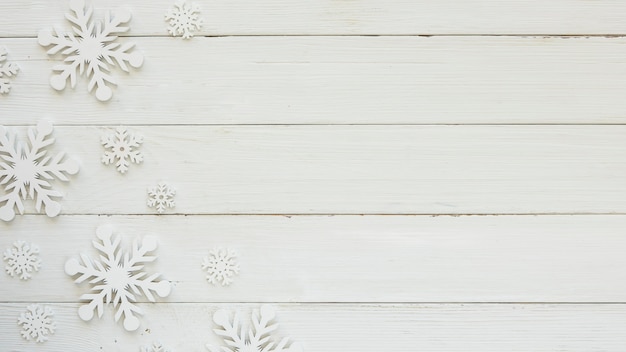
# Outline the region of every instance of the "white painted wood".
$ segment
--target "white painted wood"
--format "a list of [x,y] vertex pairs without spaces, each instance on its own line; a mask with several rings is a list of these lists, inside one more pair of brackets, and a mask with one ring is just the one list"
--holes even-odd
[[11,94],[0,98],[0,124],[20,124],[34,122],[43,115],[52,115],[57,123],[70,124],[475,124],[561,124],[580,123],[607,124],[626,123],[626,100],[622,97],[626,88],[626,61],[626,38],[452,37],[226,37],[222,38],[196,38],[185,42],[177,38],[131,38],[146,58],[143,68],[127,74],[117,69],[112,74],[120,81],[111,102],[102,104],[86,91],[86,79],[80,78],[75,90],[55,91],[48,84],[55,62],[47,59],[45,51],[34,39],[0,39],[10,50],[10,59],[20,64],[21,72],[14,82]]
[[[534,305],[461,305],[457,304],[399,305],[290,304],[286,305],[275,305],[279,326],[275,336],[290,336],[293,340],[302,343],[305,351],[369,352],[388,351],[406,352],[423,351],[444,351],[448,352],[553,351],[581,352],[596,351],[621,352],[626,342],[626,308],[622,305]],[[105,314],[102,320],[87,324],[76,318],[76,304],[52,304],[59,326],[56,332],[47,343],[39,346],[21,340],[15,319],[23,309],[23,304],[0,304],[0,344],[8,351],[36,350],[43,351],[139,351],[139,347],[158,340],[176,351],[205,351],[205,343],[220,343],[211,330],[216,327],[211,320],[212,315],[218,308],[249,310],[259,305],[184,304],[167,304],[141,305],[145,312],[141,333],[130,334],[114,324],[111,314]]]
[[[53,220],[42,216],[28,216],[11,224],[0,224],[0,250],[9,247],[16,238],[39,245],[43,267],[27,282],[0,274],[0,301],[29,301],[77,302],[81,294],[87,292],[89,285],[76,285],[63,269],[66,261],[84,252],[95,259],[99,253],[92,248],[96,226],[111,223],[122,233],[126,245],[137,237],[152,233],[159,237],[159,246],[155,253],[158,259],[147,267],[146,272],[158,272],[175,284],[167,302],[623,302],[626,295],[625,216],[488,216],[484,217],[376,216],[120,216],[107,217],[85,216],[62,216]],[[201,268],[202,258],[217,245],[237,250],[241,272],[229,287],[209,285]]]
[[[287,35],[422,34],[605,34],[626,33],[626,27],[622,15],[626,10],[626,5],[623,1],[613,0],[586,1],[582,0],[518,0],[514,1],[480,0],[372,0],[347,1],[329,0],[269,0],[263,1],[195,0],[202,8],[201,15],[205,22],[200,35]],[[0,37],[13,36],[34,36],[40,28],[63,23],[68,7],[67,0],[31,0],[9,1],[0,1],[0,12],[3,21],[0,27]],[[90,0],[96,7],[96,15],[100,17],[105,10],[125,7],[133,12],[130,35],[168,35],[164,19],[165,13],[174,1],[170,0],[136,1],[130,2],[122,0]]]

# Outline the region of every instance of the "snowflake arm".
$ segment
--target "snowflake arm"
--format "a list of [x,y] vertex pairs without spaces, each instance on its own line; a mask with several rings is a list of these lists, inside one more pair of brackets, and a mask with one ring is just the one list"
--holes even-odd
[[56,328],[56,323],[52,319],[53,313],[52,309],[46,306],[43,307],[37,304],[34,304],[27,306],[27,311],[21,314],[18,320],[18,325],[22,326],[21,334],[24,339],[29,340],[34,339],[36,342],[41,343],[48,340],[48,335],[53,334]]
[[101,142],[105,150],[101,160],[103,164],[107,165],[115,163],[117,170],[122,174],[128,171],[130,163],[138,164],[143,162],[143,154],[137,150],[143,142],[143,136],[137,134],[129,133],[128,130],[122,127],[118,127],[113,135],[102,136]]
[[4,253],[4,259],[7,264],[5,268],[6,272],[12,277],[17,276],[23,280],[31,279],[33,271],[38,271],[41,265],[41,261],[38,256],[39,251],[38,247],[29,244],[23,241],[16,241],[13,245],[14,248],[7,249]]
[[3,47],[0,47],[0,94],[9,94],[11,87],[11,82],[8,78],[15,76],[19,72],[19,67],[14,63],[9,62],[5,65],[1,64],[6,61],[7,50]]
[[164,345],[159,342],[155,342],[150,346],[145,346],[141,348],[141,352],[171,352],[171,350],[167,349]]

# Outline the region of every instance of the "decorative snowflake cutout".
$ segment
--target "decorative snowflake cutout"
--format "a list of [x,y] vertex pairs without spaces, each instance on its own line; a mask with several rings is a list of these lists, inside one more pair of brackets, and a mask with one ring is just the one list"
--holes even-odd
[[38,304],[33,304],[28,306],[27,307],[27,311],[21,314],[18,320],[18,325],[22,326],[21,334],[23,338],[30,341],[32,339],[39,343],[47,341],[49,335],[53,334],[56,328],[56,324],[52,319],[53,313],[52,309],[46,306],[43,307]]
[[[10,63],[3,64],[6,60],[7,51],[5,47],[0,47],[0,94],[9,94],[11,87],[11,82],[8,78],[17,75],[19,68],[17,64],[9,62]],[[6,76],[7,78],[2,78]]]
[[50,217],[58,216],[61,209],[60,203],[51,199],[62,197],[61,193],[53,189],[48,180],[58,179],[62,181],[68,181],[66,174],[73,175],[77,173],[79,169],[78,163],[70,159],[63,161],[65,153],[60,153],[54,156],[48,154],[45,148],[54,143],[54,138],[49,137],[53,131],[53,126],[45,121],[37,125],[35,129],[31,128],[28,132],[29,145],[24,145],[16,142],[16,134],[0,126],[0,184],[8,194],[0,197],[0,204],[5,203],[0,209],[0,220],[11,221],[15,215],[15,207],[21,215],[25,212],[22,200],[29,198],[36,200],[35,206],[37,211],[41,212],[42,205],[45,205],[45,213]]
[[148,198],[147,205],[152,208],[156,208],[158,213],[163,213],[167,208],[171,208],[175,207],[175,203],[174,198],[175,194],[175,190],[166,183],[160,182],[157,186],[148,189]]
[[173,36],[182,36],[183,39],[188,39],[192,37],[194,32],[202,27],[202,19],[199,18],[200,7],[194,3],[190,4],[183,0],[176,2],[173,8],[166,12],[165,19],[168,23],[167,31]]
[[87,88],[90,93],[96,85],[96,98],[101,101],[108,101],[112,96],[112,89],[106,84],[117,85],[115,79],[109,74],[111,66],[118,65],[124,72],[130,72],[127,64],[138,69],[143,63],[143,55],[137,52],[130,52],[135,43],[117,43],[118,35],[128,31],[130,27],[122,26],[131,20],[131,15],[129,11],[119,10],[114,18],[110,13],[105,14],[104,22],[92,20],[93,7],[85,7],[85,0],[70,0],[70,9],[72,13],[66,14],[66,19],[71,23],[73,32],[64,32],[56,28],[54,34],[44,30],[38,34],[39,45],[46,47],[53,45],[47,52],[48,55],[55,55],[60,52],[65,58],[62,64],[53,67],[53,72],[58,72],[51,77],[50,83],[53,88],[59,91],[65,89],[68,78],[71,86],[75,88],[77,75],[84,75],[90,79]]
[[220,310],[215,313],[213,317],[214,322],[222,328],[220,329],[213,329],[215,333],[223,338],[224,343],[228,346],[215,346],[207,344],[207,347],[210,352],[302,352],[303,350],[299,344],[294,343],[287,347],[289,338],[283,338],[276,345],[270,334],[279,327],[277,323],[272,323],[275,317],[275,312],[268,306],[262,306],[260,311],[254,310],[252,317],[252,327],[248,329],[241,323],[239,313],[236,313],[231,324],[230,314],[224,310]]
[[84,294],[79,298],[89,302],[79,308],[78,314],[81,319],[88,321],[92,319],[96,309],[98,313],[98,317],[102,317],[104,304],[112,303],[117,310],[115,314],[115,322],[124,314],[124,328],[129,331],[135,331],[139,326],[139,320],[134,313],[141,314],[140,308],[134,303],[136,299],[135,294],[139,295],[143,294],[149,301],[154,302],[155,298],[153,292],[162,297],[168,296],[171,289],[170,284],[167,280],[156,281],[160,274],[154,274],[146,278],[146,274],[143,270],[144,264],[154,261],[156,257],[146,255],[157,248],[157,239],[151,236],[145,237],[140,245],[135,239],[130,253],[124,253],[120,248],[121,236],[113,236],[112,228],[108,226],[100,226],[97,230],[97,236],[100,242],[93,241],[93,246],[101,252],[100,261],[91,259],[85,254],[81,254],[82,263],[75,259],[68,260],[65,265],[65,272],[72,276],[79,274],[81,275],[74,281],[79,284],[87,280],[94,285],[89,293]]
[[7,249],[4,253],[4,259],[7,263],[6,267],[6,271],[11,277],[18,276],[23,280],[27,280],[31,278],[33,271],[38,271],[41,265],[41,261],[38,256],[39,250],[36,246],[33,246],[23,241],[16,241],[13,245],[14,248]]
[[123,174],[127,171],[131,162],[137,164],[143,162],[143,154],[137,150],[143,142],[143,136],[137,134],[129,133],[124,127],[117,127],[115,134],[102,137],[101,142],[105,149],[107,149],[102,157],[102,163],[108,165],[115,162],[118,171]]
[[165,348],[162,344],[158,342],[154,342],[153,345],[149,346],[146,346],[141,348],[141,352],[171,352],[171,350]]
[[235,275],[239,273],[239,265],[236,259],[237,255],[235,251],[230,249],[216,248],[209,251],[209,256],[203,258],[202,268],[208,272],[206,277],[209,282],[215,285],[219,282],[224,286],[231,284]]

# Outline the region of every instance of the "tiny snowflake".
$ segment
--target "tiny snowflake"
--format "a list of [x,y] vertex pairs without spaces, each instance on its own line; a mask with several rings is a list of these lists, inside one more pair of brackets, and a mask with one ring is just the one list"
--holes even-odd
[[36,211],[40,212],[43,204],[45,207],[45,213],[50,217],[58,216],[61,209],[60,203],[51,199],[62,197],[61,193],[53,189],[48,180],[57,179],[63,181],[68,181],[66,174],[73,175],[77,173],[79,169],[78,163],[70,159],[63,161],[64,153],[59,153],[55,156],[47,155],[46,147],[54,143],[54,138],[49,137],[53,131],[52,125],[43,121],[37,125],[35,129],[31,128],[28,132],[29,146],[17,142],[16,134],[0,126],[0,186],[4,184],[4,189],[8,194],[0,197],[0,204],[5,203],[0,209],[0,220],[11,221],[15,215],[15,207],[22,215],[24,211],[24,205],[22,201],[28,198],[35,199]]
[[175,190],[167,184],[163,182],[161,182],[156,186],[148,189],[148,198],[147,205],[152,208],[156,208],[158,213],[163,213],[167,208],[171,208],[175,207],[175,203],[174,198],[175,194]]
[[[0,47],[0,94],[8,94],[11,88],[11,82],[8,78],[17,75],[19,68],[17,64],[9,62],[4,65],[2,63],[6,61],[7,50],[3,47]],[[2,78],[6,76],[7,78]]]
[[91,259],[85,254],[81,254],[82,263],[75,259],[68,260],[65,265],[65,272],[72,276],[80,274],[74,281],[78,284],[88,280],[90,284],[95,284],[89,293],[84,294],[79,298],[89,302],[79,307],[78,314],[81,319],[88,321],[92,319],[96,309],[98,313],[98,317],[102,317],[104,304],[112,303],[117,310],[115,314],[115,322],[124,314],[124,328],[129,331],[135,331],[139,326],[139,320],[134,313],[141,314],[141,309],[134,303],[136,299],[135,295],[144,295],[149,301],[154,302],[155,298],[153,292],[162,297],[168,296],[171,289],[170,284],[167,280],[156,281],[161,274],[153,274],[146,278],[147,273],[143,271],[144,264],[154,261],[157,257],[146,255],[157,248],[157,239],[151,236],[145,237],[140,245],[135,239],[132,246],[132,251],[124,253],[120,248],[121,236],[113,236],[112,228],[108,226],[100,226],[97,230],[97,236],[100,242],[93,241],[93,246],[101,252],[100,261]]
[[208,272],[206,277],[209,282],[215,285],[219,282],[224,286],[231,284],[233,281],[233,276],[239,273],[239,265],[236,259],[237,255],[235,251],[230,249],[216,248],[209,251],[209,256],[203,258],[202,268]]
[[160,342],[154,342],[153,345],[149,346],[145,346],[141,348],[141,352],[171,352],[171,350],[170,349],[166,349]]
[[214,322],[222,328],[220,329],[214,329],[215,334],[220,335],[227,346],[215,346],[207,344],[206,346],[210,352],[302,352],[303,350],[299,344],[294,343],[287,347],[289,338],[283,338],[276,344],[273,340],[271,333],[278,328],[278,323],[272,323],[275,317],[275,312],[268,306],[262,306],[260,312],[255,309],[252,315],[252,327],[248,329],[241,323],[239,313],[236,313],[231,324],[230,314],[224,310],[220,310],[215,313],[213,317]]
[[46,306],[43,306],[36,304],[27,306],[27,311],[21,314],[18,320],[18,325],[22,326],[21,334],[23,338],[30,341],[32,339],[39,343],[44,342],[48,340],[48,335],[54,334],[56,327],[56,323],[52,319],[53,313],[52,309]]
[[18,276],[23,280],[27,280],[31,278],[33,271],[38,271],[41,265],[41,261],[38,256],[39,250],[36,246],[31,245],[23,241],[16,241],[13,245],[14,248],[7,249],[4,253],[4,259],[7,263],[6,267],[6,271],[11,277]]
[[129,133],[124,127],[118,127],[115,133],[107,136],[102,136],[101,143],[106,150],[101,159],[106,166],[115,162],[118,171],[123,174],[127,171],[131,162],[137,164],[143,162],[143,154],[137,150],[143,142],[143,136],[137,134]]
[[55,29],[54,34],[44,30],[38,34],[39,45],[46,47],[53,45],[47,52],[48,55],[55,55],[60,52],[65,58],[62,64],[53,67],[53,72],[58,72],[51,77],[50,83],[53,88],[59,91],[65,89],[68,78],[73,89],[75,87],[77,75],[84,75],[89,78],[88,91],[90,92],[97,86],[95,94],[97,99],[101,101],[108,101],[112,96],[112,90],[107,84],[115,85],[117,81],[109,74],[111,66],[119,66],[124,72],[129,72],[128,64],[136,69],[143,64],[143,55],[137,52],[130,52],[135,44],[131,43],[121,44],[117,42],[118,35],[128,31],[129,27],[123,26],[132,19],[129,11],[119,11],[115,17],[111,17],[110,13],[105,14],[104,22],[92,20],[93,7],[85,7],[85,0],[70,0],[70,13],[66,15],[66,19],[71,23],[73,32],[64,32],[59,29]]
[[182,36],[183,39],[188,39],[194,36],[193,32],[200,29],[202,25],[202,19],[198,19],[200,10],[198,5],[194,3],[190,4],[183,0],[175,3],[173,8],[166,12],[165,19],[168,23],[167,29],[172,36]]

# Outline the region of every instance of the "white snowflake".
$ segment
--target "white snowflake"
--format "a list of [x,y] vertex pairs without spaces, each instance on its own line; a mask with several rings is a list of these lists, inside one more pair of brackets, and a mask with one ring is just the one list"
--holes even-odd
[[171,208],[175,207],[175,203],[174,198],[175,194],[175,190],[166,183],[161,182],[156,186],[148,189],[148,198],[147,205],[152,208],[156,208],[158,213],[163,213],[167,208]]
[[102,157],[102,163],[108,165],[115,162],[118,171],[123,174],[127,171],[131,162],[137,164],[143,162],[143,154],[137,150],[143,142],[143,136],[137,134],[129,133],[124,127],[118,127],[115,133],[107,136],[102,137],[101,142],[106,150]]
[[80,299],[89,302],[78,309],[79,317],[86,321],[92,320],[96,309],[98,313],[98,317],[102,317],[104,304],[112,303],[117,310],[115,314],[115,322],[124,314],[124,328],[129,331],[135,331],[139,326],[139,320],[134,313],[141,314],[140,308],[134,303],[136,299],[135,295],[144,295],[149,301],[154,302],[155,298],[153,292],[162,297],[168,296],[171,290],[170,284],[167,280],[156,281],[161,274],[153,274],[146,278],[147,273],[143,271],[144,264],[154,261],[157,257],[146,255],[157,248],[157,241],[155,237],[149,236],[145,237],[140,245],[136,239],[133,243],[131,252],[124,253],[120,248],[121,236],[113,236],[113,229],[109,226],[100,226],[97,230],[97,236],[100,242],[93,241],[93,246],[101,252],[100,261],[91,259],[87,254],[81,254],[82,263],[75,259],[68,260],[65,265],[65,272],[72,276],[80,274],[74,281],[79,284],[88,279],[93,286],[90,293],[83,294]]
[[203,258],[202,268],[207,271],[207,279],[209,283],[216,284],[219,282],[223,286],[231,284],[235,275],[239,273],[239,265],[236,260],[237,254],[234,250],[221,248],[215,248],[209,251],[209,256]]
[[220,310],[215,313],[213,317],[214,322],[222,328],[220,329],[213,329],[215,333],[223,338],[224,343],[228,346],[215,346],[207,344],[206,346],[210,352],[303,352],[302,348],[298,343],[294,343],[287,347],[289,338],[283,338],[276,344],[272,338],[271,333],[278,328],[278,324],[272,322],[275,317],[275,313],[271,307],[267,306],[262,306],[260,312],[255,309],[251,317],[252,323],[252,327],[248,329],[241,321],[239,313],[236,313],[231,324],[230,314],[224,310]]
[[0,47],[0,94],[9,94],[11,87],[11,80],[7,79],[18,74],[19,68],[17,64],[9,62],[10,63],[2,64],[6,59],[7,51],[5,47]]
[[27,306],[27,311],[21,314],[18,320],[18,325],[22,326],[21,336],[27,340],[34,339],[36,342],[41,343],[48,340],[48,335],[53,334],[56,328],[56,323],[52,320],[53,312],[51,308],[46,306],[43,306],[36,304]]
[[79,169],[78,163],[70,159],[63,161],[65,153],[59,153],[54,156],[48,154],[45,148],[54,143],[54,138],[49,137],[53,131],[53,126],[46,122],[41,122],[36,127],[28,130],[29,145],[18,143],[16,133],[9,131],[0,125],[0,186],[4,185],[4,189],[8,194],[0,197],[0,204],[5,203],[0,209],[0,220],[11,221],[15,215],[15,207],[22,215],[24,211],[24,205],[22,201],[28,198],[36,199],[35,207],[37,211],[41,213],[41,206],[45,205],[45,213],[50,217],[58,216],[61,209],[60,203],[51,199],[62,197],[61,193],[53,189],[48,180],[57,179],[63,181],[68,181],[67,174],[72,175],[76,174]]
[[41,265],[41,261],[38,256],[39,250],[37,247],[22,241],[16,241],[13,245],[14,248],[7,249],[4,253],[4,259],[7,263],[6,268],[5,266],[6,271],[11,277],[18,276],[23,280],[31,279],[33,271],[38,271]]
[[173,8],[166,12],[165,19],[168,23],[167,29],[172,36],[182,36],[183,39],[188,39],[193,37],[193,33],[202,27],[202,19],[199,18],[200,7],[194,3],[190,4],[183,0],[180,0],[175,3]]
[[165,346],[159,342],[155,342],[150,346],[145,346],[141,348],[141,352],[172,352],[170,351],[172,350],[165,348]]
[[56,28],[53,34],[48,31],[41,31],[38,36],[39,44],[45,47],[53,45],[47,52],[48,55],[55,55],[60,52],[65,58],[62,64],[53,67],[53,72],[58,72],[51,77],[50,84],[55,90],[63,90],[66,86],[67,80],[69,79],[71,87],[75,88],[77,75],[85,75],[90,79],[87,87],[89,92],[97,85],[96,98],[101,101],[108,101],[112,96],[112,90],[107,84],[117,84],[114,78],[109,74],[111,66],[118,65],[124,72],[130,72],[127,64],[138,69],[143,63],[143,54],[136,52],[130,52],[135,43],[117,43],[118,35],[128,31],[129,27],[123,25],[131,20],[131,12],[124,10],[119,10],[114,18],[107,12],[103,22],[92,20],[93,7],[85,7],[85,0],[70,0],[70,8],[72,13],[66,14],[66,19],[71,23],[73,32],[65,32]]

